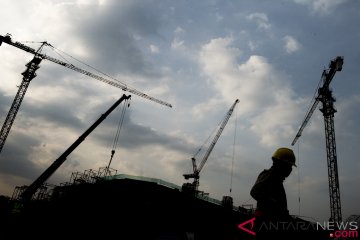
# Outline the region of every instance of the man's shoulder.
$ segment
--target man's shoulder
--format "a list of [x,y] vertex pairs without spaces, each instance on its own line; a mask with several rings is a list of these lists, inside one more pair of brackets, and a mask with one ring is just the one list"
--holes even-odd
[[270,170],[272,169],[264,169],[264,170],[260,172],[259,176],[268,175],[270,175],[272,171]]
[[272,174],[272,170],[270,169],[264,169],[258,176],[258,181],[263,181],[268,179],[271,178]]

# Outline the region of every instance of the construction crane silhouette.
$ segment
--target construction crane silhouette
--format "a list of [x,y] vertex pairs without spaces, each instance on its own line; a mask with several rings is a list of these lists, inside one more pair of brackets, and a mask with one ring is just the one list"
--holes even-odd
[[319,102],[322,102],[322,108],[319,109],[323,113],[324,119],[326,142],[328,172],[329,184],[330,204],[331,216],[330,220],[336,222],[342,222],[341,206],[339,185],[337,161],[334,122],[334,114],[336,110],[334,106],[335,99],[332,95],[332,91],[329,86],[336,72],[341,71],[344,60],[343,56],[338,56],[329,62],[329,69],[324,69],[321,78],[323,86],[317,88],[317,93],[312,101],[312,106],[308,112],[292,143],[293,146],[301,135],[303,130],[307,124]]
[[184,178],[187,180],[191,178],[193,178],[193,182],[191,183],[184,183],[182,187],[182,190],[190,193],[196,195],[198,194],[198,190],[199,184],[200,173],[206,162],[209,156],[218,140],[228,121],[233,112],[234,109],[236,105],[239,101],[237,98],[231,107],[226,114],[226,115],[221,124],[214,138],[202,159],[199,165],[200,166],[197,166],[195,157],[192,157],[192,161],[193,173],[187,174],[183,174]]
[[4,36],[0,36],[0,47],[3,42],[20,49],[32,54],[34,54],[34,58],[26,65],[27,69],[22,73],[23,77],[22,83],[20,85],[17,93],[3,125],[0,134],[0,154],[4,145],[11,128],[24,97],[28,87],[32,79],[36,77],[36,71],[39,67],[40,62],[45,59],[80,73],[108,84],[139,96],[144,98],[169,107],[172,107],[172,105],[168,103],[150,96],[135,89],[127,86],[127,85],[113,78],[109,79],[100,76],[90,72],[77,67],[72,64],[67,63],[49,56],[40,53],[44,46],[54,47],[44,41],[37,51],[30,47],[18,42],[13,42],[9,33]]
[[64,153],[49,166],[31,185],[26,188],[24,192],[22,192],[21,196],[21,200],[25,203],[29,202],[33,196],[36,192],[59,167],[65,162],[67,158],[85,139],[92,131],[96,129],[97,126],[103,122],[106,118],[121,102],[125,101],[131,97],[131,95],[127,96],[123,94],[123,96],[119,99],[103,114],[74,142],[68,149],[64,151]]

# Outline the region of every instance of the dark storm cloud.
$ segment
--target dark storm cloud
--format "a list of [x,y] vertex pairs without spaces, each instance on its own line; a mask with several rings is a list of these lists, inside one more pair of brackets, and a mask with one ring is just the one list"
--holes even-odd
[[154,130],[149,127],[145,126],[140,126],[142,125],[132,123],[127,125],[124,129],[123,133],[126,137],[120,140],[119,144],[120,144],[127,148],[134,148],[142,146],[151,145],[158,145],[163,146],[167,148],[182,152],[185,152],[189,150],[189,147],[183,139],[171,136],[159,131]]
[[[79,105],[71,103],[77,102],[72,99],[68,99],[66,95],[59,99],[59,102],[47,101],[45,96],[42,102],[37,102],[30,99],[26,96],[30,96],[32,87],[35,90],[37,86],[30,85],[26,94],[17,113],[15,121],[29,122],[29,120],[32,121],[31,119],[38,119],[34,121],[44,121],[51,124],[58,124],[59,126],[73,128],[81,128],[84,126],[81,122],[76,116]],[[1,120],[5,121],[5,118],[11,106],[14,96],[8,96],[0,95],[1,100],[0,104],[1,110]],[[54,94],[56,94],[55,85],[54,87]]]
[[[160,131],[155,130],[148,126],[143,125],[134,123],[131,117],[131,111],[128,111],[125,115],[121,129],[118,142],[119,147],[127,149],[134,150],[143,146],[155,146],[159,145],[177,151],[186,153],[192,151],[192,148],[185,140],[180,137],[174,136],[169,135]],[[94,134],[104,145],[108,145],[114,141],[119,121],[119,114],[114,112],[112,116],[109,116],[109,119],[105,120],[104,122]]]
[[11,175],[20,176],[31,179],[38,175],[39,169],[30,161],[29,157],[29,152],[32,147],[39,145],[39,140],[27,135],[19,134],[12,134],[11,131],[1,153],[0,158],[0,172],[3,174],[7,174]]
[[41,121],[63,127],[75,129],[79,129],[84,128],[84,124],[76,116],[74,108],[70,108],[71,105],[64,105],[64,103],[55,103],[47,104],[47,103],[39,105],[31,104],[24,102],[22,105],[22,113],[26,114],[27,118],[37,119]]
[[140,38],[149,35],[156,35],[160,20],[156,13],[152,11],[155,5],[152,1],[111,1],[109,5],[100,10],[96,13],[79,24],[78,30],[87,46],[95,56],[96,65],[101,67],[105,72],[114,74],[118,73],[127,74],[135,74],[156,75],[152,65],[144,59],[143,54],[137,45],[136,38]]

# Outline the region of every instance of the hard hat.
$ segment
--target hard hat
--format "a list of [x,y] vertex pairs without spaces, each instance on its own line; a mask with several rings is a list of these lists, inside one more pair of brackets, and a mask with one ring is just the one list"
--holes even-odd
[[274,153],[273,152],[272,159],[277,159],[284,162],[291,164],[291,165],[296,167],[295,161],[296,161],[295,155],[293,151],[294,150],[292,150],[288,148],[282,147],[283,148],[278,148]]

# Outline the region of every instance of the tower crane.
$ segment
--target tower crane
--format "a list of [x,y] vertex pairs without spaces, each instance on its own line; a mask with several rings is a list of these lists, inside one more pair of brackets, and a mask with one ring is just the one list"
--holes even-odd
[[23,74],[22,72],[23,78],[22,82],[20,85],[17,93],[3,125],[0,134],[0,154],[4,145],[11,128],[26,92],[31,80],[36,77],[36,71],[39,67],[40,62],[44,59],[55,63],[75,71],[113,86],[147,99],[166,106],[171,108],[172,105],[164,101],[157,99],[135,89],[130,87],[123,83],[113,78],[109,79],[95,74],[77,67],[72,64],[67,63],[44,54],[40,53],[42,48],[45,46],[53,47],[48,43],[43,41],[41,47],[37,51],[30,47],[18,42],[13,42],[9,33],[4,36],[0,35],[0,47],[3,42],[27,52],[33,54],[34,58],[27,64],[26,63],[27,68]]
[[209,156],[218,140],[228,121],[236,105],[239,101],[237,98],[228,111],[219,128],[214,138],[206,152],[199,165],[200,166],[197,166],[195,157],[192,157],[192,161],[193,173],[187,174],[183,174],[184,178],[187,180],[191,178],[193,178],[194,179],[192,183],[187,183],[183,184],[183,190],[188,191],[195,195],[198,193],[198,190],[200,173],[206,162]]
[[303,130],[309,121],[319,102],[322,102],[322,108],[319,109],[323,113],[324,119],[326,141],[327,161],[328,169],[329,187],[330,201],[331,221],[338,222],[342,222],[340,195],[338,174],[337,159],[334,123],[334,114],[336,110],[334,106],[335,99],[332,95],[332,91],[329,86],[336,72],[341,71],[344,60],[343,56],[338,56],[329,62],[329,69],[324,69],[321,78],[323,86],[317,89],[317,94],[312,101],[312,106],[308,112],[292,143],[293,146],[301,135]]

